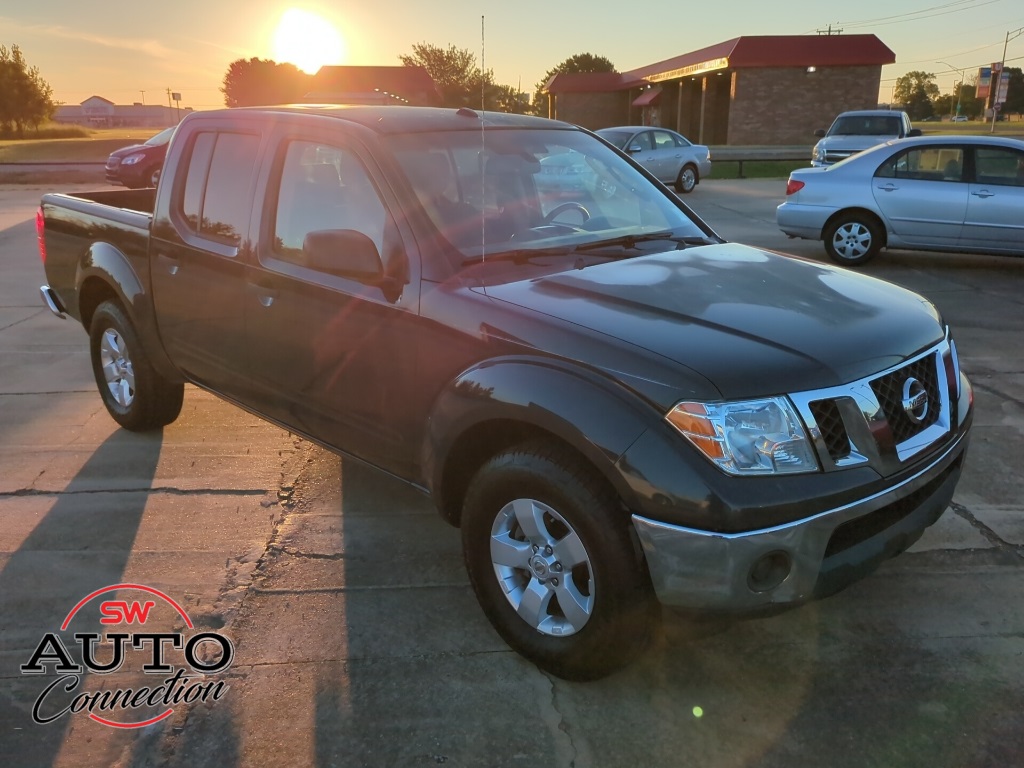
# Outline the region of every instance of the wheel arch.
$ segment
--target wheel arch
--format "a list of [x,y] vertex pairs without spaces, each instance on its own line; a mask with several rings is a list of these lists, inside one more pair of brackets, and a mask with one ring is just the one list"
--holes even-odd
[[147,292],[142,281],[126,255],[110,243],[100,242],[91,245],[79,263],[76,276],[79,315],[84,328],[88,334],[96,309],[105,301],[114,301],[120,305],[137,330],[155,369],[168,380],[184,380],[166,355],[158,334],[151,293]]
[[826,221],[822,227],[820,238],[824,241],[830,229],[837,221],[848,216],[853,215],[863,216],[870,219],[876,225],[881,237],[880,249],[887,247],[888,233],[888,229],[885,222],[877,212],[865,207],[856,206],[839,210],[831,215]]
[[577,455],[593,469],[596,478],[607,484],[628,508],[634,492],[614,464],[645,430],[650,416],[643,413],[648,407],[625,389],[593,375],[539,362],[518,360],[493,363],[466,372],[441,394],[434,407],[424,452],[424,474],[442,517],[452,525],[459,526],[464,495],[473,476],[491,457],[512,446],[529,441],[547,441]]

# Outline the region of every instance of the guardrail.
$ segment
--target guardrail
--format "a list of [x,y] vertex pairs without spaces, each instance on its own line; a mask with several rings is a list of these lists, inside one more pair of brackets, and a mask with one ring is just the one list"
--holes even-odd
[[[722,146],[710,146],[713,167],[720,163],[729,162],[737,163],[737,178],[746,178],[744,171],[744,162],[750,162],[776,161],[781,162],[802,162],[809,166],[812,150],[811,146],[756,147],[750,146]],[[715,173],[715,177],[722,178],[721,174]]]

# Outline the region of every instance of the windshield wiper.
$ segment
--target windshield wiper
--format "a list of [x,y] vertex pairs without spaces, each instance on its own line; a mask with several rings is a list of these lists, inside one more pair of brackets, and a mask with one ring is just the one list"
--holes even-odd
[[499,260],[512,261],[516,263],[524,263],[535,257],[570,255],[574,253],[591,251],[606,248],[620,247],[627,251],[635,249],[638,243],[657,241],[668,241],[676,244],[676,249],[691,246],[709,245],[715,242],[707,237],[677,236],[671,230],[658,232],[626,235],[614,238],[579,244],[544,248],[510,250],[463,259],[463,265]]
[[556,247],[526,249],[506,250],[469,257],[462,261],[463,265],[495,261],[512,261],[516,263],[524,263],[533,258],[568,255],[576,251],[576,246],[562,246]]
[[578,251],[586,251],[609,247],[615,247],[620,246],[627,250],[635,249],[637,243],[663,240],[676,243],[676,249],[687,246],[708,245],[713,243],[706,237],[677,236],[671,231],[657,232],[623,236],[579,245],[574,249]]

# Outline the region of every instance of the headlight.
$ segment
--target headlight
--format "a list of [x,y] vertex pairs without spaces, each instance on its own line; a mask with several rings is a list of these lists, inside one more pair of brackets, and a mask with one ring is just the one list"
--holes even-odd
[[813,159],[820,162],[824,161],[826,153],[824,147],[820,143],[815,145],[812,154]]
[[785,397],[773,397],[758,400],[718,403],[683,402],[676,405],[666,417],[705,457],[725,472],[737,475],[757,475],[813,472],[818,470],[818,464],[806,432],[793,407]]
[[128,156],[121,161],[121,165],[133,165],[139,162],[144,159],[145,155],[141,153],[133,154]]

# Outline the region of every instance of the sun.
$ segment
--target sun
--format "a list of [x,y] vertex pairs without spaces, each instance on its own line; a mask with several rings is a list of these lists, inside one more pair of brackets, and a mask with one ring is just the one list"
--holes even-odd
[[283,13],[274,33],[274,60],[280,63],[290,62],[308,74],[315,74],[323,65],[340,64],[344,58],[345,48],[342,38],[332,24],[316,14],[296,8],[291,8]]

